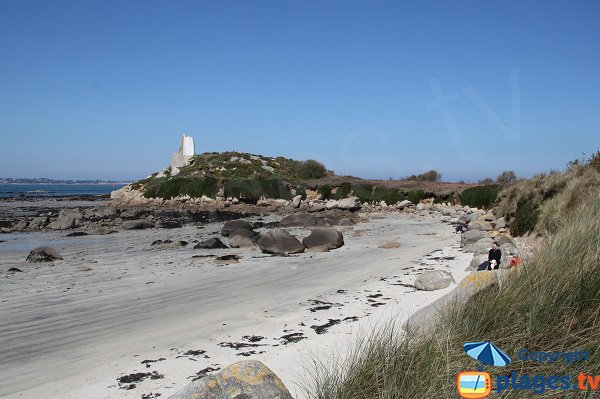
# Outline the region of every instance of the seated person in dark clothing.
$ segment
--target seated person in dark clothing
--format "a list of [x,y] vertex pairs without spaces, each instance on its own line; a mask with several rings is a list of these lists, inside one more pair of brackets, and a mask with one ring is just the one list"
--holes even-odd
[[478,268],[477,271],[488,270],[493,270],[498,269],[500,264],[501,258],[501,251],[499,248],[498,243],[494,241],[490,250],[488,254],[488,261],[483,262]]

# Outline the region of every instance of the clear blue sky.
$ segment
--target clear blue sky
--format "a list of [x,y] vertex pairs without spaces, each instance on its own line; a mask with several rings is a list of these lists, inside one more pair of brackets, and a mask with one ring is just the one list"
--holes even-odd
[[235,150],[301,159],[316,158],[338,173],[377,178],[399,177],[432,169],[440,171],[447,180],[472,180],[495,175],[510,168],[521,176],[564,167],[568,161],[600,148],[600,1],[533,1],[489,2],[305,1],[60,1],[0,0],[0,176],[70,178],[140,178],[167,165],[183,131],[195,137],[197,152]]

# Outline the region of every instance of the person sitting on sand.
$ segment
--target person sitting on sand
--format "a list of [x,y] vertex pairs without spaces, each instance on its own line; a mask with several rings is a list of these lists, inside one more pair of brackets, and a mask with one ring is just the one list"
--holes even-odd
[[484,262],[478,267],[477,271],[488,270],[493,270],[498,269],[500,264],[501,258],[501,251],[499,248],[498,243],[494,240],[492,247],[488,253],[488,260]]
[[459,233],[461,234],[468,230],[468,228],[467,224],[463,223],[461,223],[455,227],[455,233]]

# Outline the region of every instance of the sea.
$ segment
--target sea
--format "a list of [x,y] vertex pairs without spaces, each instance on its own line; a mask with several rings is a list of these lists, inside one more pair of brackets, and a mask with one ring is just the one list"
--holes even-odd
[[79,195],[97,195],[108,194],[125,186],[127,184],[0,184],[0,198],[12,198],[51,197],[74,196]]

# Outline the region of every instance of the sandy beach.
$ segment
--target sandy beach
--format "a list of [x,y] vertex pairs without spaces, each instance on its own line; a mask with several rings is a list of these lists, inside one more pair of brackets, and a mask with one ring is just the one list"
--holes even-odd
[[[150,246],[154,240],[201,240],[218,235],[223,224],[187,225],[181,228],[122,231],[106,236],[65,237],[65,232],[36,232],[4,234],[0,246],[0,357],[0,398],[136,398],[167,397],[182,388],[194,378],[240,360],[255,359],[262,361],[282,379],[294,397],[305,397],[300,387],[311,368],[311,357],[334,362],[352,346],[358,335],[391,318],[401,321],[417,309],[432,302],[454,288],[455,284],[443,290],[428,292],[415,290],[411,285],[423,270],[447,270],[458,283],[466,274],[465,268],[473,256],[460,250],[459,239],[452,227],[436,218],[396,212],[362,214],[364,221],[353,226],[336,227],[344,234],[345,246],[329,252],[309,252],[285,257],[265,255],[257,248],[193,250],[191,244],[181,248],[157,249]],[[29,264],[24,261],[30,250],[40,245],[49,245],[59,250],[64,259],[50,263]],[[218,266],[211,255],[240,255],[239,263]],[[309,235],[309,229],[291,227],[290,232],[298,236]],[[267,222],[277,220],[276,215],[246,220]],[[389,242],[400,243],[397,248],[379,248]],[[24,272],[7,272],[12,267]]]

